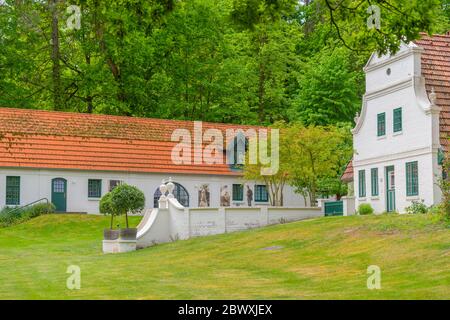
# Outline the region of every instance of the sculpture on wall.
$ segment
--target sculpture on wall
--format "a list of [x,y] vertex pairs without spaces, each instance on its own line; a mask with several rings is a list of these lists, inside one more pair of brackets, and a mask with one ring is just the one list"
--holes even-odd
[[199,187],[199,207],[209,207],[210,205],[210,197],[209,186],[208,184],[204,184]]
[[252,205],[253,196],[253,192],[250,187],[251,186],[247,185],[247,198],[248,206],[251,207]]
[[226,185],[225,185],[221,187],[220,200],[220,206],[223,207],[228,207],[230,206],[230,202],[231,198],[230,194],[228,190],[228,186]]

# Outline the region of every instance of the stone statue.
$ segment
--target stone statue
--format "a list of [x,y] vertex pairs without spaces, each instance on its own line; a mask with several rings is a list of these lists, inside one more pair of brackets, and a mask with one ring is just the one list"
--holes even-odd
[[221,195],[220,202],[222,207],[228,207],[230,206],[230,202],[231,198],[230,194],[228,190],[228,186],[226,185],[221,188]]
[[250,187],[250,186],[247,185],[247,198],[248,206],[251,207],[252,205],[253,196],[253,192]]
[[199,207],[209,207],[209,195],[210,197],[209,190],[209,186],[206,184],[205,184],[201,186],[199,192]]

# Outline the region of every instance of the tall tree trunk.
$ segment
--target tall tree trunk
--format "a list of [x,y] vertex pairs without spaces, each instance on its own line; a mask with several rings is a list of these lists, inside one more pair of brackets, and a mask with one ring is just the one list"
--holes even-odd
[[122,80],[121,72],[119,66],[115,63],[113,59],[109,53],[104,38],[104,33],[103,24],[100,18],[100,13],[99,2],[95,0],[94,5],[94,19],[95,33],[102,53],[106,58],[106,62],[113,76],[119,87],[119,91],[117,95],[117,99],[123,103],[126,99],[125,95],[124,86]]
[[[94,106],[93,103],[93,98],[90,91],[85,100],[87,105],[87,113],[93,113]],[[85,54],[85,60],[87,65],[90,65],[91,63],[91,59],[90,54]]]
[[51,11],[52,23],[51,43],[52,47],[51,59],[53,64],[52,69],[53,95],[53,110],[61,110],[63,107],[63,97],[61,79],[60,53],[59,30],[58,4],[59,0],[49,0],[49,6]]

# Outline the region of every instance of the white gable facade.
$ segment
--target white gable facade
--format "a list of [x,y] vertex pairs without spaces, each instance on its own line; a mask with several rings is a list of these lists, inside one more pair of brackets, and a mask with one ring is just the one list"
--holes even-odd
[[411,205],[413,200],[424,201],[428,206],[441,202],[441,193],[437,182],[441,174],[441,169],[438,163],[438,153],[441,148],[439,122],[440,107],[436,105],[434,95],[426,93],[425,80],[422,74],[421,57],[423,49],[412,43],[408,45],[403,45],[398,53],[392,56],[380,56],[373,54],[364,70],[366,74],[366,92],[364,96],[361,115],[355,119],[357,126],[353,129],[354,143],[353,174],[356,207],[363,203],[369,203],[377,213],[389,211],[405,212],[405,208]]

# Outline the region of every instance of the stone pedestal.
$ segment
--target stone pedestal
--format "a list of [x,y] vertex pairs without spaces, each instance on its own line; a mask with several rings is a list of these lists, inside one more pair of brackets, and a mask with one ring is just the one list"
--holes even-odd
[[122,253],[129,252],[137,250],[136,249],[137,240],[126,240],[118,239],[116,240],[103,240],[103,253]]
[[345,197],[342,197],[343,205],[343,215],[346,216],[351,216],[356,214],[356,210],[355,197],[349,196]]

